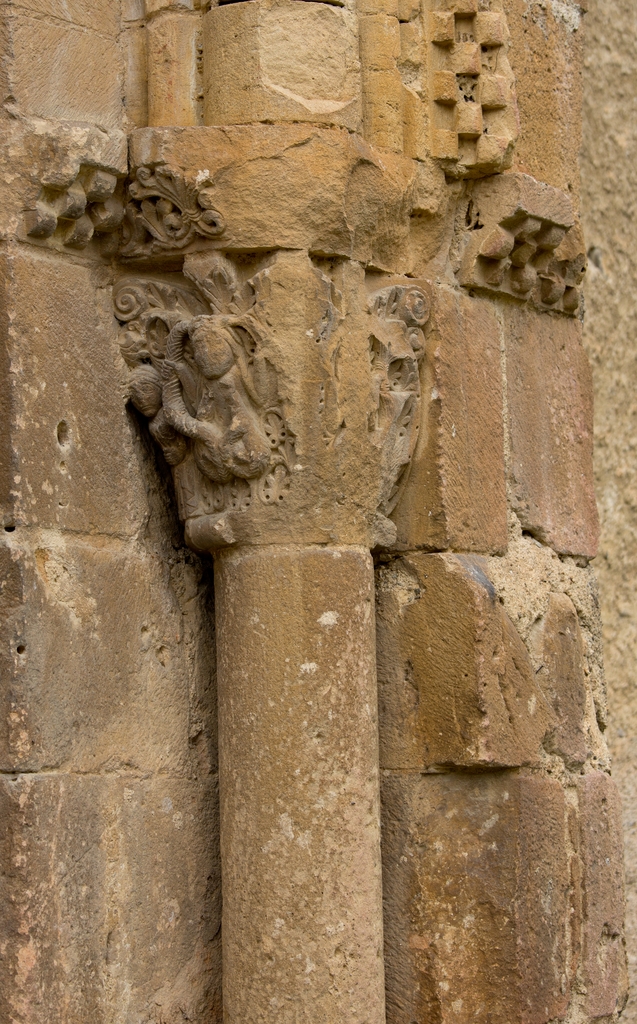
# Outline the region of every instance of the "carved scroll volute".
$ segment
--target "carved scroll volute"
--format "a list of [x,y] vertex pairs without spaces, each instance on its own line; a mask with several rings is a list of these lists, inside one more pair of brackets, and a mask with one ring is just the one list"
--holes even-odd
[[221,213],[215,209],[212,183],[205,176],[190,180],[161,165],[153,168],[143,166],[137,169],[134,181],[129,185],[120,252],[121,257],[136,259],[174,254],[191,248],[198,242],[216,238],[224,233],[225,223]]
[[183,275],[119,281],[115,294],[116,314],[121,323],[121,351],[130,369],[129,392],[131,402],[149,421],[150,432],[172,468],[180,515],[186,525],[186,538],[194,548],[208,550],[237,543],[360,543],[371,547],[391,545],[396,533],[390,517],[399,499],[416,442],[420,413],[420,369],[430,302],[420,285],[396,280],[368,295],[363,268],[349,262],[326,273],[302,253],[285,253],[243,264],[216,253],[202,252],[186,256]]

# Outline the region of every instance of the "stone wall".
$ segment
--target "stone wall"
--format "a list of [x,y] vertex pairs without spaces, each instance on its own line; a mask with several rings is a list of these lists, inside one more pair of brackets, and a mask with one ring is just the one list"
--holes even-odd
[[631,0],[613,0],[612,4],[591,0],[585,22],[584,144],[582,154],[582,193],[583,219],[589,254],[586,294],[585,342],[592,366],[595,395],[596,485],[602,530],[599,556],[595,564],[599,580],[609,698],[608,738],[616,778],[623,800],[627,906],[626,929],[631,995],[623,1019],[637,1021],[637,793],[635,789],[636,737],[634,670],[637,647],[636,609],[634,580],[637,573],[635,475],[637,439],[634,398],[637,373],[635,366],[635,298],[637,275],[635,248],[635,212],[637,141],[636,129],[637,61],[633,42],[637,33],[637,12]]
[[592,469],[592,381],[582,342],[584,251],[579,219],[582,5],[568,0],[362,0],[355,2],[125,0],[124,5],[35,0],[3,6],[2,327],[3,693],[1,886],[7,911],[0,930],[0,1021],[17,1024],[174,1024],[222,1020],[229,1024],[541,1024],[616,1019],[626,998],[620,808],[605,741],[607,713],[594,559],[598,532]]
[[115,239],[127,162],[119,5],[111,2],[36,2],[2,7],[1,224],[2,300],[2,699],[1,780],[3,933],[0,960],[0,1019],[4,1022],[87,1022],[202,1019],[219,1003],[220,917],[214,651],[210,576],[198,556],[184,548],[173,509],[168,470],[152,451],[144,428],[128,407],[112,309],[113,270],[103,248]]

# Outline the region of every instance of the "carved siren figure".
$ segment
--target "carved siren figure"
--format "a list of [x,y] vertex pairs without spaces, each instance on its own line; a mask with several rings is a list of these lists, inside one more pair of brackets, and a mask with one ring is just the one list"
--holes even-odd
[[294,443],[286,426],[278,398],[275,373],[262,352],[263,328],[252,312],[259,289],[259,275],[242,285],[231,262],[220,254],[199,254],[187,258],[184,270],[197,291],[156,281],[123,280],[117,287],[115,297],[116,316],[124,323],[120,350],[132,371],[129,385],[131,402],[150,420],[150,430],[174,471],[180,516],[185,519],[248,507],[255,498],[268,505],[281,500],[289,484],[290,464]]

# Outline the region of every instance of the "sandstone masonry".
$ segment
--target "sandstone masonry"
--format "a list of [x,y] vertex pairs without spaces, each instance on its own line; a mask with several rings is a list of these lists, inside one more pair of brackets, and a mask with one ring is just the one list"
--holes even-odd
[[581,341],[586,254],[578,217],[582,6],[568,0],[539,4],[518,0],[303,0],[30,2],[3,6],[2,281],[3,726],[0,969],[0,1020],[12,1024],[210,1024],[444,1024],[614,1020],[626,998],[619,804],[603,735],[607,716],[595,577],[598,523],[592,486],[592,379]]

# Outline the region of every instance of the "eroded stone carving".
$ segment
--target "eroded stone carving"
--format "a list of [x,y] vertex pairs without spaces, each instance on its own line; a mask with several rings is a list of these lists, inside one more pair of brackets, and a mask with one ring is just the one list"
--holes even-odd
[[515,80],[507,57],[508,29],[504,12],[493,10],[491,0],[450,0],[442,5],[436,0],[429,0],[424,18],[428,43],[430,136],[432,155],[441,160],[447,173],[454,177],[473,177],[501,171],[510,165],[513,149],[519,133]]
[[[421,392],[420,375],[430,303],[426,282],[372,275],[365,287],[345,295],[338,284],[301,254],[249,264],[214,252],[195,252],[185,256],[183,275],[121,280],[115,290],[115,313],[121,324],[120,350],[131,371],[128,388],[131,403],[149,420],[150,431],[173,470],[180,516],[187,524],[188,541],[203,550],[259,537],[309,535],[318,543],[338,528],[380,547],[392,546],[397,531],[390,519],[405,485],[419,430]],[[296,272],[304,280],[309,300],[299,299]],[[333,522],[329,495],[336,495],[336,515]],[[362,268],[357,271],[359,285],[365,284]]]
[[586,269],[586,255],[581,229],[575,223],[569,196],[522,174],[514,174],[474,184],[466,209],[464,221],[460,228],[460,265],[458,276],[463,286],[532,301],[537,306],[573,315],[579,310],[581,297],[580,289]]
[[391,286],[376,292],[370,299],[370,306],[375,318],[369,344],[373,390],[376,407],[368,422],[374,444],[382,450],[381,494],[378,509],[384,516],[389,516],[398,502],[412,457],[419,426],[420,396],[420,377],[419,368],[425,349],[423,328],[429,317],[429,301],[422,288],[405,286]]
[[42,187],[34,209],[25,212],[25,227],[28,238],[49,239],[60,229],[62,243],[66,246],[79,249],[85,248],[95,234],[109,234],[118,230],[124,217],[124,204],[117,193],[118,177],[109,171],[96,167],[83,166],[76,178],[68,188],[60,189],[47,185]]
[[253,313],[260,287],[260,274],[242,283],[230,261],[220,255],[201,254],[188,259],[183,270],[194,285],[193,290],[156,281],[121,281],[115,292],[115,314],[122,323],[121,351],[132,371],[129,386],[131,402],[150,420],[150,430],[173,470],[181,519],[205,515],[222,516],[227,509],[243,510],[256,500],[266,505],[282,502],[289,486],[290,464],[295,442],[286,425],[278,395],[276,376],[263,351],[264,326]]
[[146,257],[172,251],[183,251],[198,238],[211,239],[223,233],[225,226],[223,218],[214,207],[212,184],[208,178],[197,175],[193,182],[165,167],[148,168],[144,166],[137,169],[136,180],[129,185],[121,253],[123,257]]

